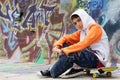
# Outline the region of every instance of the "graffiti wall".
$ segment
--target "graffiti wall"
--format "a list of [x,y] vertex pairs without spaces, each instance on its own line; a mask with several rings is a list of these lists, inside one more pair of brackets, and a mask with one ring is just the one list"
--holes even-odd
[[41,59],[41,57],[48,59],[49,63],[50,63],[55,54],[52,52],[53,44],[54,42],[64,35],[67,34],[74,32],[76,30],[71,23],[69,17],[73,11],[79,8],[81,8],[87,11],[95,20],[98,23],[104,28],[108,35],[110,44],[110,55],[111,53],[110,62],[111,60],[113,66],[120,61],[120,33],[120,7],[119,9],[120,4],[120,0],[0,0],[0,54],[4,55],[9,59],[14,61],[15,62],[20,61],[35,62],[39,62]]

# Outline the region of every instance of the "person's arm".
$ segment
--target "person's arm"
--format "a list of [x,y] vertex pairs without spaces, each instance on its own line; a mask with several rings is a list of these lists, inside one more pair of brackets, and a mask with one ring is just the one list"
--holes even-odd
[[67,43],[72,44],[79,42],[80,38],[80,31],[77,31],[72,34],[68,35],[67,35],[63,37],[54,44],[54,46],[61,47],[63,46],[63,43]]
[[94,24],[90,26],[89,31],[86,36],[83,40],[77,43],[67,47],[63,48],[62,47],[63,52],[67,55],[70,53],[79,51],[97,42],[101,39],[102,34],[102,30],[100,26],[101,25],[95,24]]

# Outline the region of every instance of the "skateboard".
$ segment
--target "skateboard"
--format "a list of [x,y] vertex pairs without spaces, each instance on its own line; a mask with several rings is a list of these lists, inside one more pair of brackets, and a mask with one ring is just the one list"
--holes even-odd
[[82,67],[83,71],[70,75],[65,75],[60,77],[63,78],[72,78],[77,77],[83,74],[90,75],[92,75],[93,78],[98,78],[98,77],[103,75],[107,77],[111,77],[112,75],[112,71],[116,70],[117,69],[119,68],[117,67],[102,67],[100,68],[83,68]]
[[93,78],[96,78],[100,76],[101,75],[106,75],[106,77],[111,77],[112,75],[112,71],[116,70],[117,69],[119,68],[117,67],[103,67],[99,68],[84,68],[85,71],[87,75],[90,75],[91,74],[90,71],[93,70],[98,72],[93,72],[92,75]]

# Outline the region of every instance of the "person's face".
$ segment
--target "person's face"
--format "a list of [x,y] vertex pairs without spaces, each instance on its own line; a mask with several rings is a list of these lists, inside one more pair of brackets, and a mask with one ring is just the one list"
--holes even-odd
[[76,29],[81,30],[83,29],[83,25],[82,21],[80,17],[76,17],[78,18],[73,18],[72,23],[75,25]]

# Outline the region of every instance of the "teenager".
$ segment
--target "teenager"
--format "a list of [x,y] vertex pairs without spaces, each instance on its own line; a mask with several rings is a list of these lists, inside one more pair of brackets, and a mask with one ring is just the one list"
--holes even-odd
[[107,60],[108,60],[109,52],[108,35],[107,37],[106,33],[100,25],[96,23],[92,17],[87,14],[83,9],[79,9],[72,13],[72,15],[70,17],[71,21],[77,30],[77,31],[71,34],[64,36],[57,41],[54,45],[53,51],[59,54],[59,57],[55,64],[52,66],[50,70],[41,71],[41,74],[44,76],[49,76],[54,78],[58,77],[73,66],[74,63],[81,67],[86,68],[97,68],[106,66]]

